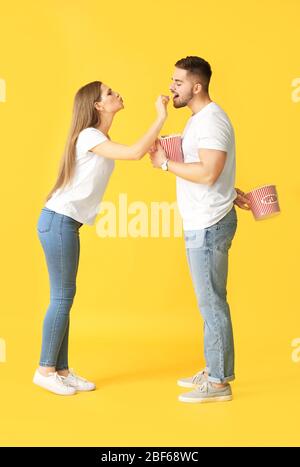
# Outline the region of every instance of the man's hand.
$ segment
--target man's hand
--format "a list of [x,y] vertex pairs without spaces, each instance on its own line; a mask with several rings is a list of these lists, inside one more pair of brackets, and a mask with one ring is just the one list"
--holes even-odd
[[248,210],[252,209],[250,207],[249,200],[245,197],[245,193],[239,189],[237,188],[235,188],[236,191],[238,195],[236,199],[234,200],[234,204],[238,206],[238,207],[242,209]]
[[149,151],[151,161],[154,168],[160,168],[162,163],[167,160],[167,156],[158,139],[157,139],[153,145],[151,147]]

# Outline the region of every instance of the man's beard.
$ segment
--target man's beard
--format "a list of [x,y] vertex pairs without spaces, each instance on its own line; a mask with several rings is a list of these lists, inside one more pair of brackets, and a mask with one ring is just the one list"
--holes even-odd
[[193,93],[191,91],[188,97],[182,98],[178,98],[174,100],[173,101],[173,106],[176,108],[181,108],[186,106],[193,97]]

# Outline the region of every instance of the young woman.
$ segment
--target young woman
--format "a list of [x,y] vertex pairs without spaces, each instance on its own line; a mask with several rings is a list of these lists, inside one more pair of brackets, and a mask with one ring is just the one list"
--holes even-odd
[[50,303],[44,319],[42,345],[39,366],[36,370],[33,379],[34,383],[54,393],[62,395],[72,395],[79,391],[89,391],[95,389],[95,384],[77,375],[69,368],[68,355],[69,315],[76,291],[76,279],[78,267],[80,246],[79,239],[79,229],[84,224],[93,225],[100,207],[100,203],[114,166],[114,160],[140,160],[148,151],[156,139],[167,117],[168,96],[158,96],[156,103],[157,117],[151,127],[137,142],[130,146],[112,142],[108,134],[116,113],[124,108],[122,97],[100,81],[94,81],[80,88],[75,96],[71,126],[64,153],[61,160],[57,181],[47,197],[45,205],[42,209],[37,224],[38,236],[44,251],[50,279]]

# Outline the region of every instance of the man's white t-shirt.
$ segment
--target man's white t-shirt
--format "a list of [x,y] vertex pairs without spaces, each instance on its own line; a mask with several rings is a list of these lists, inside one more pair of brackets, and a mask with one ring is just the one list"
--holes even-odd
[[101,131],[93,127],[88,127],[79,133],[76,144],[76,162],[74,175],[68,185],[55,191],[50,199],[46,202],[45,206],[54,211],[68,216],[84,224],[93,225],[97,214],[99,211],[102,198],[108,182],[114,168],[114,160],[108,159],[98,155],[89,150],[108,139]]
[[226,113],[222,110],[220,106],[214,102],[211,102],[198,112],[190,117],[182,135],[182,146],[184,157],[184,163],[189,163],[200,162],[198,150],[202,148],[226,151],[226,161],[222,172],[214,184],[210,186],[204,184],[191,182],[177,176],[176,180],[177,202],[178,206],[183,222],[183,230],[196,230],[205,228],[213,225],[225,216],[231,209],[237,194],[234,188],[236,163],[235,158],[235,142],[234,131],[230,121]]

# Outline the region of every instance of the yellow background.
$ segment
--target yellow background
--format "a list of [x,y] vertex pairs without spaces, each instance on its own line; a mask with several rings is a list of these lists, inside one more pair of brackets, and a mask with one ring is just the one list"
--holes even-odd
[[[292,101],[292,81],[300,75],[299,50],[300,1],[161,1],[143,2],[137,0],[101,2],[92,0],[36,1],[1,2],[0,50],[0,78],[6,81],[6,102],[0,102],[1,198],[1,338],[5,339],[7,348],[6,363],[0,363],[1,445],[199,446],[206,445],[299,445],[299,379],[300,363],[292,360],[292,340],[300,336],[299,297],[299,125],[300,103]],[[80,231],[81,253],[76,296],[71,316],[70,363],[78,373],[97,382],[98,391],[67,398],[56,396],[34,386],[31,381],[40,353],[42,320],[48,304],[49,284],[43,252],[36,233],[36,223],[46,195],[54,183],[70,120],[73,97],[78,88],[89,81],[101,80],[122,94],[126,109],[116,116],[110,136],[116,141],[130,144],[142,135],[155,118],[154,102],[158,94],[167,93],[175,62],[186,55],[198,55],[208,60],[212,67],[211,96],[229,115],[236,131],[237,151],[237,171],[236,186],[245,191],[262,184],[273,183],[277,186],[282,214],[272,219],[256,223],[251,213],[238,209],[238,229],[230,251],[228,294],[235,334],[236,356],[236,379],[233,385],[234,399],[231,403],[209,404],[185,404],[178,402],[177,396],[185,390],[176,386],[177,377],[191,375],[203,367],[202,324],[186,262],[183,238],[128,238],[102,239],[97,236],[95,227],[83,226]],[[175,177],[153,169],[146,156],[141,162],[118,162],[104,198],[117,204],[119,193],[127,193],[129,201],[175,201]],[[175,110],[170,104],[169,116],[162,133],[181,132],[190,114],[188,109]]]

